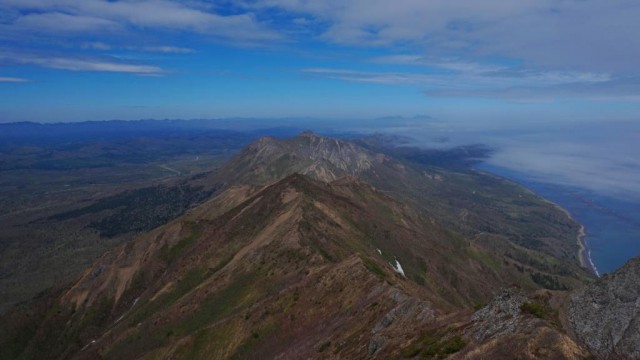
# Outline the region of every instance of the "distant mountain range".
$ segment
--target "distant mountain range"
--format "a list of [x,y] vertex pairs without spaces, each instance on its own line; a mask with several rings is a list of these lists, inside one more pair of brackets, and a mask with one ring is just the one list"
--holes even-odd
[[[461,167],[446,168],[376,143],[339,140],[307,132],[289,139],[262,137],[245,148],[218,169],[174,183],[179,189],[197,189],[202,197],[185,205],[189,211],[104,254],[69,287],[47,293],[4,314],[0,334],[1,358],[149,359],[153,358],[192,359],[422,358],[497,359],[587,358],[638,357],[638,348],[627,333],[619,336],[627,345],[590,341],[590,329],[612,300],[604,298],[598,307],[586,312],[589,294],[617,278],[598,279],[579,266],[577,238],[579,227],[562,210],[520,186],[488,174]],[[637,318],[637,308],[616,316],[617,321]],[[615,331],[603,323],[602,338]],[[626,329],[637,332],[634,319]]]

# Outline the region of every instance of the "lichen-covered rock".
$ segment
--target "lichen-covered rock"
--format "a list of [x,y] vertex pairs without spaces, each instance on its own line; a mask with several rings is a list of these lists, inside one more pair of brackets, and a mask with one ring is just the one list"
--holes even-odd
[[595,283],[575,293],[572,297],[568,313],[569,320],[577,338],[599,359],[640,359],[640,258],[634,258],[614,273],[606,275]]
[[501,292],[486,306],[471,316],[470,325],[463,334],[469,345],[462,351],[449,357],[456,360],[495,359],[567,359],[575,360],[587,358],[588,354],[577,344],[557,327],[546,320],[529,313],[523,312],[523,304],[532,301],[519,291],[514,289],[509,289]]
[[516,290],[512,289],[507,289],[498,294],[489,304],[475,313],[472,317],[472,325],[466,334],[478,342],[483,342],[500,336],[512,334],[518,331],[521,327],[525,325],[524,318],[521,313],[521,306],[527,301],[527,297]]

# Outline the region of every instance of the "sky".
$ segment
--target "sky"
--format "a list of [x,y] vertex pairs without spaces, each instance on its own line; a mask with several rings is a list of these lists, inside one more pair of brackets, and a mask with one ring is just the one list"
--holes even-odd
[[444,121],[473,124],[545,123],[587,121],[630,121],[640,116],[640,20],[640,3],[636,0],[393,0],[239,0],[235,1],[171,0],[0,0],[0,122],[27,121],[52,122],[145,118],[166,119],[249,117],[253,118],[304,117],[343,119],[394,116],[437,118]]
[[32,121],[49,123],[120,119],[226,119],[226,123],[256,124],[264,120],[266,127],[301,123],[368,132],[383,130],[413,138],[418,146],[449,146],[482,143],[496,149],[488,164],[522,174],[529,179],[583,190],[627,204],[613,211],[626,214],[640,202],[640,49],[640,0],[623,0],[179,0],[0,0],[0,122]]

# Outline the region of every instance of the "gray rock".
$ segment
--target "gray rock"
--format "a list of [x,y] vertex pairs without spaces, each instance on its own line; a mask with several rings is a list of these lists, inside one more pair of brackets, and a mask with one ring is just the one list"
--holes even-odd
[[527,297],[523,295],[520,291],[513,289],[505,289],[500,293],[486,306],[475,313],[472,317],[472,326],[467,330],[466,335],[471,338],[481,343],[501,336],[514,334],[521,331],[525,328],[533,327],[538,321],[523,317],[521,310],[521,306],[527,301]]
[[613,273],[607,275],[585,288],[577,292],[572,296],[568,311],[568,316],[571,326],[579,341],[583,343],[597,359],[640,359],[640,257],[631,260],[621,268]]

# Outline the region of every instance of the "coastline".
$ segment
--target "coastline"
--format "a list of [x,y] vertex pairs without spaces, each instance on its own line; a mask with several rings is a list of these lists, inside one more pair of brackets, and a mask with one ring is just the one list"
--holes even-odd
[[578,241],[579,249],[578,253],[579,261],[581,266],[588,269],[598,277],[601,277],[592,259],[590,254],[590,250],[587,246],[586,241],[586,233],[584,225],[581,224],[579,232],[577,237]]
[[585,226],[574,218],[569,211],[559,204],[553,201],[534,190],[523,179],[518,177],[516,172],[512,172],[498,166],[493,166],[485,164],[480,164],[483,166],[476,166],[475,169],[490,175],[499,177],[515,183],[519,185],[524,189],[538,196],[544,201],[548,203],[566,215],[566,217],[580,226],[576,239],[578,247],[577,257],[580,266],[600,278],[600,274],[591,256],[591,250],[588,245],[586,239],[586,230]]
[[586,231],[584,225],[577,222],[569,212],[569,211],[565,209],[559,205],[547,199],[548,202],[552,204],[561,211],[571,220],[579,224],[580,226],[577,237],[576,236],[578,247],[578,258],[580,266],[587,269],[592,273],[598,277],[601,277],[591,257],[590,250],[587,245],[586,240]]

